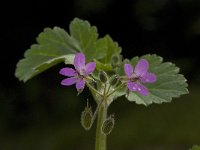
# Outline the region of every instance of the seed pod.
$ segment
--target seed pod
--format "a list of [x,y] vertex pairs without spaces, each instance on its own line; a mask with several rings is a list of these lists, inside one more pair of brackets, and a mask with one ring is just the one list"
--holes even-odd
[[101,82],[106,83],[108,79],[106,72],[102,71],[100,71],[99,74],[99,78]]
[[109,135],[112,131],[114,127],[115,120],[114,119],[114,115],[110,115],[104,122],[102,126],[102,131],[105,135]]
[[85,130],[89,130],[91,128],[93,121],[92,123],[93,113],[91,107],[90,107],[87,105],[81,115],[81,124],[82,126]]
[[118,84],[119,80],[119,79],[117,75],[113,75],[110,79],[109,81],[110,85],[114,86]]

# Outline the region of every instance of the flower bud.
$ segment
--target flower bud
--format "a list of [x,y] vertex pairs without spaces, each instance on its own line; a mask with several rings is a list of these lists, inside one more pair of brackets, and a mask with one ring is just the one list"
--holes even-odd
[[106,72],[102,71],[99,72],[99,77],[101,82],[106,83],[108,79]]
[[110,115],[103,123],[102,127],[102,131],[105,135],[109,135],[112,131],[114,127],[115,120],[114,119],[114,115]]
[[92,123],[93,113],[91,107],[90,107],[87,105],[81,115],[81,124],[82,126],[85,130],[89,130],[91,128],[93,121]]
[[97,82],[96,81],[92,81],[91,80],[90,85],[96,89],[97,91]]
[[110,79],[109,81],[110,85],[114,86],[118,84],[119,80],[119,79],[117,75],[113,75]]

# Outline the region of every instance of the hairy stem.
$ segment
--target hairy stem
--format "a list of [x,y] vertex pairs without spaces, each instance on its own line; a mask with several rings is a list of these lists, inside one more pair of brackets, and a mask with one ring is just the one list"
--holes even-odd
[[93,93],[97,93],[100,97],[101,96],[103,95],[93,87],[88,83],[86,82],[87,85]]
[[95,150],[106,150],[106,136],[102,131],[102,127],[103,123],[107,117],[107,108],[104,102],[103,103],[100,107],[98,113],[97,125],[96,132],[96,137]]

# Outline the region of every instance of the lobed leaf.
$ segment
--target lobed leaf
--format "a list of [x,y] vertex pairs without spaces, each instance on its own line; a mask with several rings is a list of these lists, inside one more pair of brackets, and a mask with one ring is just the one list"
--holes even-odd
[[25,82],[38,74],[59,63],[64,62],[67,64],[73,64],[74,53],[75,54],[80,51],[84,53],[87,61],[95,60],[98,61],[99,59],[99,66],[110,66],[106,68],[113,69],[109,67],[112,65],[101,63],[100,61],[105,60],[105,63],[107,63],[113,54],[121,52],[116,50],[114,46],[118,43],[114,43],[110,37],[106,36],[103,38],[98,39],[98,35],[97,30],[95,26],[91,26],[88,21],[84,21],[76,18],[70,23],[70,36],[65,30],[58,27],[54,27],[53,29],[45,28],[43,32],[39,34],[37,40],[37,44],[32,45],[25,53],[24,58],[17,63],[17,67],[15,72],[15,76],[21,80]]
[[38,44],[36,44],[32,45],[30,49],[27,50],[24,55],[26,57],[18,62],[15,74],[19,79],[19,80],[23,80],[25,82],[36,75],[53,66],[61,62],[66,62],[67,64],[71,64],[73,60],[74,55],[77,51],[78,49],[78,45],[74,44],[75,43],[74,39],[70,37],[66,31],[60,28],[56,27],[52,28],[54,29],[47,28],[43,30],[45,31],[41,33],[37,39]]
[[[141,57],[135,57],[131,59],[130,63],[134,66],[136,65],[140,58],[143,58],[149,61],[149,71],[156,74],[158,80],[154,83],[146,84],[144,85],[149,89],[149,93],[147,96],[143,96],[140,94],[136,92],[130,92],[128,97],[126,98],[130,101],[134,101],[138,104],[148,105],[154,103],[160,104],[164,102],[169,102],[174,98],[178,97],[181,95],[186,94],[188,93],[186,80],[183,75],[179,74],[179,68],[177,67],[173,64],[169,62],[164,62],[163,64],[163,60],[162,57],[155,55],[145,55]],[[118,73],[122,73],[122,69],[118,71],[120,72]],[[124,91],[124,96],[125,94],[125,89]]]

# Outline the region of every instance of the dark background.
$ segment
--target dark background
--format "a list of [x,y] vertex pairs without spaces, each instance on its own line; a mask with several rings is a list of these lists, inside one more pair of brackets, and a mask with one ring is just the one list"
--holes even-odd
[[1,70],[0,75],[0,150],[7,150],[79,150],[94,149],[94,140],[95,128],[88,132],[84,131],[80,124],[80,114],[86,104],[87,97],[95,108],[93,101],[87,90],[79,97],[76,96],[76,91],[74,87],[65,88],[59,85],[62,78],[58,73],[63,64],[57,66],[34,78],[26,83],[19,82],[14,76],[16,64],[23,56],[24,51],[29,48],[31,44],[35,43],[35,39],[40,32],[46,27],[60,26],[68,31],[69,22],[75,17],[88,20],[93,25],[97,26],[100,36],[101,37],[108,33],[123,49],[122,55],[126,58],[130,58],[136,55],[141,55],[149,53],[155,53],[163,57],[165,61],[170,61],[177,64],[188,80],[190,94],[175,100],[171,103],[159,105],[154,104],[148,107],[140,106],[129,102],[122,97],[111,105],[110,112],[114,112],[116,117],[116,125],[112,133],[108,138],[108,149],[119,150],[125,149],[146,150],[186,150],[194,144],[200,144],[200,85],[199,51],[200,49],[200,0],[131,0],[118,1],[110,0],[66,0],[65,2],[53,1],[54,2],[36,1],[16,2],[8,1],[0,4],[0,10],[0,50],[1,54],[0,63]]

